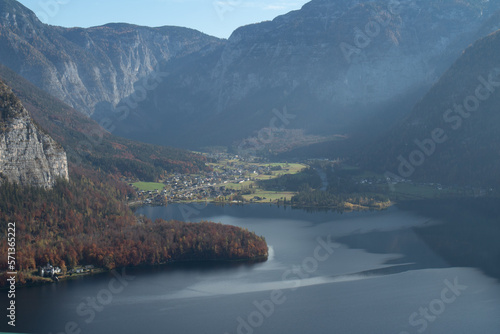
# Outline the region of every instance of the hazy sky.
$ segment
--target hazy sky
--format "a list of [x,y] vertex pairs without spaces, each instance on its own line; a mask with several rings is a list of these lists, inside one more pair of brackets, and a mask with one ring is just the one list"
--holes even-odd
[[309,0],[18,0],[24,5],[34,11],[43,23],[68,27],[89,27],[114,22],[123,22],[156,27],[157,26],[172,25],[193,28],[214,36],[226,38],[239,26],[273,19],[277,16],[302,7]]

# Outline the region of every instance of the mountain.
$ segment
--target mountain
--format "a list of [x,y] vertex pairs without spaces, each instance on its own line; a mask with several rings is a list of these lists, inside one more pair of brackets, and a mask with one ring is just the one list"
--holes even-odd
[[372,168],[376,166],[380,172],[389,172],[385,175],[395,179],[403,178],[431,182],[438,182],[456,185],[499,187],[498,172],[500,165],[500,114],[498,108],[500,102],[500,30],[481,39],[465,50],[462,55],[441,78],[415,107],[409,116],[392,129],[387,135],[366,150],[364,156],[361,160],[365,167]]
[[0,184],[6,181],[26,185],[38,186],[48,188],[52,187],[59,178],[69,180],[68,167],[66,154],[62,147],[47,134],[34,122],[25,108],[9,87],[0,80]]
[[228,145],[249,136],[260,137],[255,140],[262,145],[270,140],[269,132],[277,128],[285,131],[304,130],[306,134],[329,136],[339,134],[350,137],[375,135],[386,129],[409,113],[414,105],[471,43],[493,31],[495,26],[485,26],[500,8],[499,2],[473,0],[467,1],[413,1],[389,2],[385,1],[313,0],[300,9],[266,22],[241,27],[234,32],[226,43],[203,55],[195,53],[168,64],[165,79],[116,129],[116,134],[155,143],[170,143],[192,147],[207,145]]
[[499,2],[476,0],[459,1],[453,0],[380,1],[366,0],[312,0],[300,9],[278,17],[271,21],[245,26],[236,30],[227,41],[207,36],[193,30],[172,27],[150,28],[121,24],[113,24],[86,29],[53,27],[40,23],[33,13],[14,0],[1,0],[0,5],[0,61],[48,92],[100,122],[113,123],[113,133],[132,139],[163,145],[193,148],[212,145],[236,146],[240,151],[243,138],[260,149],[277,139],[287,144],[347,138],[354,142],[369,141],[408,114],[414,105],[471,43],[497,29]]
[[[207,222],[196,223],[156,220],[135,216],[128,204],[128,200],[137,198],[136,192],[120,179],[120,175],[106,173],[91,164],[92,159],[84,157],[80,166],[74,161],[69,165],[70,176],[65,151],[33,121],[21,102],[7,85],[0,81],[0,231],[5,239],[10,232],[9,242],[0,242],[0,252],[7,254],[15,245],[15,267],[5,259],[0,260],[0,282],[8,282],[7,273],[16,269],[16,286],[53,282],[52,278],[44,278],[34,273],[49,262],[62,270],[57,280],[72,277],[72,270],[91,265],[100,271],[135,266],[156,265],[179,261],[262,261],[268,258],[268,249],[265,239],[242,228]],[[47,111],[49,117],[55,117],[60,124],[68,121],[61,117],[71,116],[71,109],[61,103],[46,104],[53,98],[27,83],[27,87],[20,86],[20,90],[41,119],[43,112]],[[71,136],[79,137],[79,132],[72,129],[70,124],[66,130],[61,126],[59,135],[71,148]],[[137,144],[139,150],[147,151],[153,145]],[[99,126],[90,120],[84,125],[91,129]],[[103,141],[103,146],[109,145],[113,137],[109,135]],[[131,148],[124,147],[119,149],[134,152]],[[13,230],[22,231],[16,238]],[[83,119],[84,115],[73,110],[74,114],[79,115]],[[0,283],[0,288],[5,288],[7,283]],[[133,167],[130,173],[138,173]],[[64,115],[61,109],[69,112]],[[120,143],[131,144],[125,140]],[[106,152],[96,148],[102,154]],[[49,104],[51,109],[44,109]]]
[[134,84],[145,81],[149,88],[157,85],[157,81],[161,81],[163,65],[174,59],[196,52],[203,54],[223,42],[219,39],[205,35],[195,30],[176,27],[149,28],[126,24],[111,24],[87,29],[75,28],[69,29],[42,24],[33,12],[15,0],[0,0],[0,62],[20,74],[33,83],[74,108],[89,115],[95,111],[96,105],[104,103],[114,105],[124,98],[135,92]]
[[[120,176],[130,177],[151,181],[157,180],[165,172],[195,173],[206,168],[206,159],[201,155],[178,149],[141,143],[114,136],[104,129],[97,123],[88,117],[65,104],[29,82],[5,66],[0,65],[0,79],[7,83],[13,90],[38,124],[63,146],[68,155],[68,159],[71,164]],[[107,127],[113,127],[112,122]]]
[[[28,82],[4,66],[0,66],[0,77],[13,85],[20,99],[0,80],[0,229],[7,239],[7,230],[13,226],[19,231],[16,240],[16,286],[52,282],[51,278],[44,278],[34,273],[48,262],[62,269],[61,280],[73,275],[70,270],[90,265],[101,270],[137,266],[156,265],[179,261],[262,261],[267,259],[268,249],[265,239],[241,228],[206,222],[196,223],[156,220],[135,216],[127,201],[137,198],[136,191],[121,180],[122,176],[139,177],[159,177],[164,171],[192,173],[205,167],[205,159],[199,155],[185,151],[132,142],[107,133],[96,123]],[[14,269],[5,259],[0,261],[0,281],[7,282],[7,272]],[[41,129],[41,124],[70,151],[68,167],[65,151]],[[0,243],[0,251],[6,254],[15,241]],[[37,123],[31,119],[27,109],[32,111]]]

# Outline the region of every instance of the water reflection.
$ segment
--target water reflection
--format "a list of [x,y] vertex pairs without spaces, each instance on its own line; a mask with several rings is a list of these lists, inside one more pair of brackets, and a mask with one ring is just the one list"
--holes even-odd
[[[79,304],[97,296],[113,277],[110,273],[39,287],[19,289],[17,296],[19,323],[18,332],[63,333],[68,320],[76,322],[82,333],[136,333],[146,330],[152,333],[238,333],[238,318],[248,322],[248,317],[258,311],[257,307],[272,297],[273,291],[280,291],[282,304],[276,304],[272,316],[266,317],[259,328],[250,328],[256,333],[326,333],[415,333],[417,329],[407,322],[410,315],[440,296],[444,281],[457,279],[469,287],[452,306],[429,326],[428,333],[497,333],[500,326],[500,285],[477,270],[468,267],[479,268],[492,277],[498,277],[498,212],[479,203],[477,210],[462,203],[437,202],[426,204],[420,203],[403,203],[384,212],[360,212],[340,214],[332,212],[315,212],[263,205],[221,207],[209,205],[199,209],[194,221],[209,220],[244,227],[266,237],[270,250],[269,261],[257,263],[186,262],[161,266],[127,269],[127,273],[136,277],[120,294],[113,295],[113,299],[89,324],[76,311]],[[163,208],[142,207],[136,212],[152,218],[183,219],[179,204]],[[325,241],[331,239],[335,246],[330,255],[311,267],[311,261],[318,246],[318,238]]]

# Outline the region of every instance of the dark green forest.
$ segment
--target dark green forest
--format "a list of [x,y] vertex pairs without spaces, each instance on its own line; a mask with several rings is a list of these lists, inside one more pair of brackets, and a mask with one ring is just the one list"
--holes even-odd
[[[347,209],[351,209],[355,206],[359,206],[378,209],[386,207],[389,202],[389,197],[385,195],[383,190],[379,188],[361,184],[355,180],[356,172],[339,168],[334,169],[329,166],[322,166],[318,165],[314,168],[309,168],[297,174],[291,175],[285,175],[275,179],[269,180],[259,181],[259,186],[265,190],[276,191],[289,191],[298,192],[298,194],[292,197],[291,202],[281,204],[288,204],[300,207],[313,207],[334,208],[342,210]],[[325,174],[327,185],[326,190],[321,190],[322,185],[322,181],[319,175],[320,172]]]

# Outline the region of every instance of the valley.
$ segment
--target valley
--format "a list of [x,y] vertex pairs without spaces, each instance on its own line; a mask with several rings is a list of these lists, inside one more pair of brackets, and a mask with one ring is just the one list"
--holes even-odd
[[[240,156],[226,153],[203,153],[207,160],[208,171],[194,174],[171,174],[153,183],[127,179],[123,180],[135,189],[136,195],[128,204],[133,207],[144,205],[153,205],[162,206],[179,203],[251,204],[256,203],[263,204],[288,205],[296,207],[339,211],[376,210],[386,209],[396,203],[401,201],[480,197],[490,198],[496,196],[497,189],[470,185],[444,185],[439,183],[423,182],[402,179],[394,180],[382,174],[352,166],[340,161],[318,160],[308,160],[301,163],[291,163],[265,162],[265,158]],[[306,199],[300,198],[315,192],[315,198]],[[328,199],[330,195],[340,196],[335,199]]]
[[269,203],[276,204],[282,201],[289,201],[296,193],[288,191],[268,191],[257,186],[258,181],[269,180],[288,175],[295,175],[308,167],[304,164],[274,163],[263,163],[261,158],[245,158],[235,155],[224,153],[217,154],[207,153],[208,166],[210,171],[194,174],[172,174],[162,179],[157,183],[134,182],[129,184],[137,190],[137,199],[129,204],[134,205],[166,205],[170,203],[208,202],[219,203]]
[[[0,294],[0,303],[11,306],[0,324],[0,333],[223,333],[254,334],[311,333],[497,333],[500,326],[500,242],[500,174],[500,1],[479,0],[314,0],[298,2],[258,0],[254,1],[64,1],[0,0],[0,254],[0,289],[8,289],[9,294]],[[206,24],[234,25],[225,37],[207,35]],[[69,26],[54,24],[67,15]],[[77,18],[86,25],[74,27]]]

